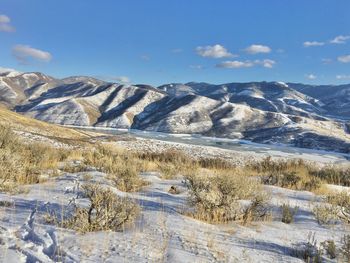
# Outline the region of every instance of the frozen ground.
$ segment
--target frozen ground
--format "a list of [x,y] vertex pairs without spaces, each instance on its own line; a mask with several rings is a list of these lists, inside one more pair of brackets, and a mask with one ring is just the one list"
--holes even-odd
[[349,164],[350,155],[341,154],[329,152],[294,148],[292,147],[285,147],[275,148],[268,145],[251,145],[247,144],[241,147],[237,144],[230,147],[230,145],[225,145],[225,141],[219,143],[216,145],[204,145],[194,144],[191,142],[184,142],[166,141],[159,139],[155,139],[136,137],[135,140],[120,140],[116,142],[116,144],[130,150],[137,151],[141,151],[160,152],[172,149],[176,149],[185,153],[194,158],[213,158],[217,157],[238,165],[244,164],[248,161],[260,160],[269,156],[273,157],[275,159],[302,159],[320,164]]
[[268,156],[285,159],[298,158],[323,164],[335,163],[340,164],[348,164],[350,159],[350,154],[346,154],[321,150],[292,147],[287,145],[259,144],[244,140],[210,137],[200,135],[182,134],[175,134],[147,131],[96,127],[86,127],[68,126],[75,128],[102,133],[115,135],[117,136],[116,143],[119,145],[131,150],[142,151],[160,152],[169,149],[178,149],[188,154],[193,157],[205,157],[203,158],[219,157],[228,160],[235,164],[242,164],[249,160],[260,160]]
[[[16,195],[0,194],[0,201],[10,201],[12,206],[0,206],[0,262],[16,263],[23,262],[179,262],[303,262],[291,255],[298,244],[306,242],[309,233],[313,233],[319,243],[327,239],[332,239],[339,244],[341,237],[350,231],[347,226],[340,224],[329,226],[322,226],[317,223],[312,212],[313,206],[319,202],[319,198],[310,192],[296,191],[269,186],[265,189],[270,192],[272,197],[270,204],[273,212],[272,220],[264,222],[255,222],[247,226],[238,224],[210,225],[185,216],[180,213],[186,205],[187,194],[181,180],[161,180],[156,173],[146,173],[141,175],[151,183],[142,192],[128,194],[140,203],[143,210],[134,225],[121,232],[100,232],[81,234],[44,223],[43,216],[48,210],[60,212],[69,208],[69,204],[77,195],[78,185],[84,183],[86,172],[92,176],[92,180],[112,189],[116,194],[125,195],[112,186],[103,173],[91,171],[72,174],[66,173],[41,184],[29,186],[27,193]],[[288,225],[281,222],[280,205],[284,203],[299,207],[294,223]],[[171,185],[177,186],[182,192],[177,195],[168,194]],[[76,203],[81,204],[87,201],[83,198],[77,198]],[[333,262],[326,258],[324,262]]]

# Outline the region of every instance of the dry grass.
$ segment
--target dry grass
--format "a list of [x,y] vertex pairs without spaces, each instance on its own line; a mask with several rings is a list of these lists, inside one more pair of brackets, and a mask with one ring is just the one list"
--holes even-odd
[[324,167],[321,169],[315,169],[311,171],[311,175],[315,176],[326,182],[330,184],[333,184],[345,186],[350,186],[350,168],[348,167],[338,167],[334,165],[331,165]]
[[0,106],[0,125],[10,127],[14,130],[24,131],[33,133],[45,136],[48,136],[60,138],[72,139],[76,140],[89,138],[90,137],[89,133],[66,128],[60,126],[47,123],[24,116],[14,112],[8,110]]
[[41,143],[24,143],[13,133],[11,128],[4,126],[0,126],[0,189],[3,191],[17,185],[40,183],[43,179],[42,174],[53,174],[52,171],[57,169],[59,162],[64,160],[66,155],[65,151],[61,149],[56,149],[45,144]]
[[140,190],[146,183],[139,175],[142,166],[140,160],[136,158],[131,154],[126,152],[119,149],[114,148],[100,145],[94,150],[88,152],[84,154],[85,164],[92,166],[96,168],[102,172],[106,173],[109,179],[113,180],[118,188],[123,191],[131,192]]
[[249,164],[245,168],[249,174],[260,176],[265,184],[274,185],[286,188],[297,190],[317,191],[322,185],[322,180],[316,176],[312,174],[315,168],[311,164],[307,163],[302,160],[273,160],[270,156],[261,161]]

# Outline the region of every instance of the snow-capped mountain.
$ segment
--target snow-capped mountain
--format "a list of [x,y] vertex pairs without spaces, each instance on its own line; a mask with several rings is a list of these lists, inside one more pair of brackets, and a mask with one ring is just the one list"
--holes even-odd
[[106,82],[89,77],[78,76],[61,79],[56,79],[41,73],[3,73],[0,77],[0,102],[7,107],[37,119],[57,124],[122,128],[129,128],[172,133],[196,133],[212,136],[232,138],[239,138],[266,143],[285,143],[302,147],[325,149],[346,152],[350,152],[349,122],[345,118],[350,117],[349,86],[321,86],[322,92],[315,92],[317,87],[298,84],[277,82],[231,83],[219,85],[204,83],[168,84],[156,88],[148,85],[126,85]]

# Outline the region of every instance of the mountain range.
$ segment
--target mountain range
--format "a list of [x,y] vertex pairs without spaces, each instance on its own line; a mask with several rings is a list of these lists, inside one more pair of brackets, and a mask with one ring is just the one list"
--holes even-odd
[[107,82],[89,77],[80,76],[58,79],[37,72],[23,73],[12,71],[2,71],[0,75],[0,103],[9,109],[40,120],[63,125],[90,126],[135,129],[172,133],[200,134],[210,136],[248,140],[261,143],[280,143],[300,147],[319,149],[350,153],[350,85],[326,85],[318,86],[293,83],[273,82],[230,83],[218,85],[194,82],[184,84],[173,83],[155,87],[148,85],[130,85]]

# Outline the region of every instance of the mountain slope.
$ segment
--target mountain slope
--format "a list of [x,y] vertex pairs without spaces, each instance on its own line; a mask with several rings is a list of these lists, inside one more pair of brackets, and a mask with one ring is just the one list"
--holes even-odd
[[325,89],[324,93],[314,97],[312,87],[275,82],[232,83],[217,85],[204,83],[168,84],[156,88],[146,85],[122,85],[115,83],[110,83],[88,77],[77,76],[59,80],[40,73],[8,73],[0,76],[0,101],[5,105],[25,115],[48,122],[67,125],[127,128],[174,133],[197,133],[210,136],[245,139],[265,143],[283,143],[305,147],[350,152],[349,122],[339,120],[348,113],[347,109],[332,105],[345,100],[345,106],[348,98],[344,98],[348,87],[337,87],[337,95],[330,92],[331,88]]

